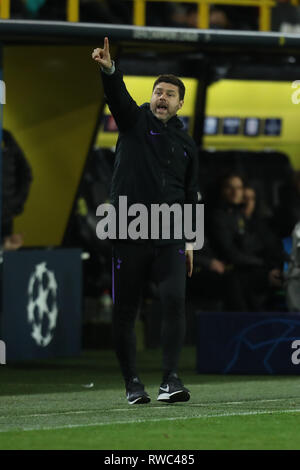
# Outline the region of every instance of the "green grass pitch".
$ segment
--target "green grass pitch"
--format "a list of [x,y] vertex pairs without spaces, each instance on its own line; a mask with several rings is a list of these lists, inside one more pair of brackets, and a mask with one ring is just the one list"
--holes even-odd
[[[182,355],[180,375],[185,384],[191,391],[191,401],[170,405],[156,402],[158,388],[161,380],[160,363],[160,350],[145,350],[138,353],[140,375],[151,398],[151,404],[131,406],[127,403],[123,384],[113,351],[85,351],[80,358],[51,360],[0,366],[0,449],[59,449],[152,450],[251,449],[300,449],[300,379],[296,376],[199,375],[195,371],[195,348],[185,347]],[[95,384],[91,389],[83,386],[91,382]]]

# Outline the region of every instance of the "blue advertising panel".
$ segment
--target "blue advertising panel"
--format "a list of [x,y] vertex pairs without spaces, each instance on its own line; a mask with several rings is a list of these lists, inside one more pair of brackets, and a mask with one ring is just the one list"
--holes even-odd
[[282,119],[277,119],[271,118],[265,120],[264,130],[264,134],[270,136],[280,136],[281,134],[282,123]]
[[300,313],[229,313],[225,312],[217,313],[198,312],[197,317],[197,373],[243,374],[300,374]]
[[223,134],[228,135],[235,135],[239,134],[241,122],[241,119],[237,117],[227,117],[223,119]]
[[68,249],[46,250],[28,250],[4,253],[3,267],[2,304],[0,337],[6,344],[6,360],[24,360],[75,356],[81,353],[81,308],[82,304],[81,293],[81,249]]

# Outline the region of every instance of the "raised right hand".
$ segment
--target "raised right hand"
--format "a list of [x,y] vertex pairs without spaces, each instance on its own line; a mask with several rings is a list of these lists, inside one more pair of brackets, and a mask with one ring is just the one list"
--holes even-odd
[[104,37],[104,48],[95,48],[92,54],[92,58],[97,62],[104,68],[110,69],[112,67],[112,63],[109,50],[109,42],[108,37]]

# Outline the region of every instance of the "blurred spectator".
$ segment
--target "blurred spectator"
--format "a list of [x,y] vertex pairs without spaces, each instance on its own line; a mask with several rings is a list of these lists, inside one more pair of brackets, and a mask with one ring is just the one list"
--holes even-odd
[[180,27],[186,27],[186,8],[185,6],[178,3],[171,3],[173,4],[169,4],[168,19],[167,17],[166,24],[167,26]]
[[[11,2],[10,13],[10,17],[13,19],[37,19],[62,20],[66,20],[66,2],[62,1],[54,0],[14,0]],[[43,12],[45,12],[47,16],[45,18]]]
[[31,17],[34,18],[38,16],[39,11],[43,6],[46,2],[46,0],[27,0],[23,1],[26,10]]
[[[147,13],[147,26],[168,26],[192,28],[198,28],[198,4],[181,2],[150,2],[146,3]],[[115,24],[132,24],[133,2],[128,0],[80,0],[80,22],[97,22]],[[209,27],[213,29],[258,30],[259,8],[253,7],[218,5],[211,5]],[[11,4],[11,18],[22,19],[66,20],[66,1],[60,0],[13,0]],[[291,4],[289,0],[277,0],[277,5],[272,9],[271,26],[272,31],[291,32],[300,32],[300,8]]]
[[257,7],[228,7],[228,11],[227,14],[231,23],[232,23],[233,29],[242,30],[258,30],[258,23],[259,11]]
[[278,31],[286,33],[300,33],[300,8],[291,4],[289,0],[277,0],[277,4],[272,10],[272,16],[271,27],[272,31]]
[[[193,28],[198,28],[198,6],[195,4],[184,4],[174,3],[170,5],[169,13],[168,18],[169,16],[168,26],[178,27]],[[230,23],[224,10],[217,8],[211,7],[210,12],[210,28],[221,29],[227,29],[230,27]]]
[[47,0],[15,0],[11,2],[10,14],[11,18],[18,19],[38,19],[40,9],[43,7]]
[[253,236],[253,244],[258,248],[261,243],[260,253],[264,260],[264,264],[270,268],[268,276],[271,285],[275,287],[282,287],[282,283],[280,279],[282,278],[282,272],[281,268],[284,261],[286,261],[281,241],[271,230],[268,225],[267,220],[260,215],[256,198],[256,192],[254,188],[250,186],[245,186],[244,191],[244,204],[242,211],[245,217],[246,227],[249,237]]
[[3,174],[2,197],[2,206],[1,237],[5,249],[16,249],[20,247],[23,242],[21,234],[13,234],[13,226],[14,218],[23,212],[25,203],[27,199],[32,179],[32,173],[29,165],[23,152],[10,132],[3,128],[2,147],[2,170]]
[[229,304],[234,311],[262,311],[271,286],[276,287],[281,287],[281,265],[284,259],[283,251],[280,244],[264,222],[256,213],[256,196],[253,188],[247,188],[245,202],[244,195],[244,180],[241,175],[233,173],[225,176],[222,180],[220,188],[220,201],[217,208],[213,212],[210,222],[210,231],[213,247],[221,260],[225,263],[228,271],[227,280]]
[[233,29],[230,21],[226,13],[223,9],[214,7],[212,7],[210,11],[210,28],[213,29]]
[[[257,18],[257,8],[253,7],[243,7],[216,5],[211,5],[210,10],[209,27],[213,29],[257,30],[257,26],[258,22]],[[194,28],[198,28],[198,4],[174,3],[170,6],[169,15],[169,19],[168,26]]]
[[198,8],[197,4],[175,3],[169,3],[169,9],[166,13],[167,20],[166,25],[181,28],[198,28]]
[[[166,2],[147,2],[146,7],[146,26],[171,26],[184,27],[185,15],[185,8],[180,3]],[[131,18],[131,24],[132,22],[132,16]]]
[[281,188],[280,195],[280,202],[279,206],[276,210],[274,216],[273,225],[277,233],[282,237],[286,237],[290,236],[296,224],[296,223],[300,221],[300,170],[296,170],[293,174],[290,182],[286,185]]
[[186,27],[193,28],[197,28],[198,26],[198,6],[194,4],[192,5],[187,6],[186,13],[186,17],[185,21]]

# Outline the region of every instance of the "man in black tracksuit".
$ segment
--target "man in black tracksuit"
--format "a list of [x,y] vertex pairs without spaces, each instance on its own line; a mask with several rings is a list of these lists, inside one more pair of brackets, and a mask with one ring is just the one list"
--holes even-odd
[[[153,204],[196,204],[198,199],[197,185],[198,177],[198,164],[196,147],[192,139],[182,129],[182,125],[176,114],[183,104],[184,86],[181,81],[172,75],[161,76],[155,81],[151,102],[139,107],[128,93],[121,73],[110,58],[108,38],[104,38],[104,49],[95,49],[92,55],[93,59],[100,64],[105,94],[111,111],[119,130],[119,137],[116,148],[116,158],[111,190],[111,201],[118,213],[120,196],[127,196],[127,206],[137,203],[143,204],[148,210],[148,215]],[[113,253],[113,292],[114,308],[113,327],[116,352],[125,382],[127,397],[129,404],[148,403],[150,399],[137,375],[134,324],[139,306],[144,281],[150,273],[157,283],[163,310],[162,337],[163,363],[163,380],[159,389],[158,400],[170,403],[189,400],[191,392],[183,386],[177,374],[179,357],[185,334],[185,286],[186,268],[190,277],[192,273],[193,255],[192,247],[185,247],[185,238],[179,239],[172,238],[172,225],[170,239],[162,239],[161,232],[158,239],[117,240],[114,244]]]

